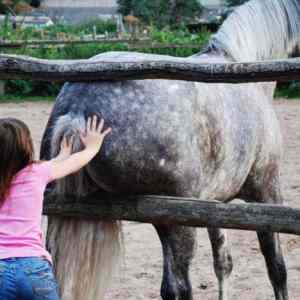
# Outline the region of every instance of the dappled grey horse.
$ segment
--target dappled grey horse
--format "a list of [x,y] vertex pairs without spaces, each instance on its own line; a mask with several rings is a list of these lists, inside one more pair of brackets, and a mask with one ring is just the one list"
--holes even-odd
[[[93,114],[101,115],[114,130],[106,140],[100,154],[82,171],[57,184],[57,189],[64,193],[84,194],[97,190],[102,190],[110,193],[167,195],[211,199],[227,202],[235,198],[262,203],[282,204],[279,174],[280,170],[281,144],[280,128],[271,104],[276,83],[264,83],[232,85],[228,84],[210,84],[165,80],[137,80],[118,82],[76,83],[65,84],[56,101],[44,135],[40,156],[46,160],[57,154],[62,136],[75,135],[74,152],[82,147],[78,133],[84,129],[87,116]],[[204,51],[194,56],[200,63],[240,61],[253,61],[288,57],[297,54],[299,47],[300,19],[300,5],[298,0],[253,0],[238,8],[225,22],[218,32],[212,38]],[[49,217],[48,245],[53,255],[57,274],[61,283],[63,299],[97,299],[102,295],[109,276],[103,270],[102,263],[106,264],[107,270],[112,270],[109,261],[116,259],[118,251],[119,224],[115,222],[107,223],[96,220],[77,220]],[[194,254],[195,230],[187,227],[170,225],[154,226],[162,243],[164,261],[161,295],[164,300],[192,300],[192,291],[189,278],[189,267]],[[268,232],[258,232],[258,238],[277,300],[288,300],[286,270],[280,247],[278,235]],[[215,272],[219,282],[219,300],[227,299],[228,289],[227,280],[232,270],[232,259],[226,243],[226,231],[209,227],[208,232],[212,246]],[[91,59],[138,58],[146,54],[116,52],[99,55]]]

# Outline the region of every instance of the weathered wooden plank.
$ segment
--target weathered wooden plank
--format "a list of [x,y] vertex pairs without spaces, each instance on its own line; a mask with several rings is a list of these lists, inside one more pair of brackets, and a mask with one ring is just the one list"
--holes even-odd
[[71,81],[85,81],[116,80],[150,79],[167,79],[217,83],[223,82],[230,83],[237,83],[267,81],[284,81],[300,79],[300,58],[283,60],[241,63],[201,63],[195,58],[181,58],[159,55],[150,55],[144,54],[137,57],[133,54],[124,56],[120,53],[120,57],[106,57],[96,62],[88,60],[45,60],[22,56],[10,55],[0,55],[0,79],[28,79],[42,81],[60,82]]
[[155,196],[134,196],[94,194],[77,200],[69,196],[63,200],[58,196],[46,196],[44,206],[44,214],[50,215],[92,218],[135,221],[147,223],[162,224],[177,224],[196,227],[219,227],[246,230],[260,230],[287,233],[300,235],[300,209],[295,209],[285,206],[258,204],[226,204],[215,201],[204,201],[186,198]]

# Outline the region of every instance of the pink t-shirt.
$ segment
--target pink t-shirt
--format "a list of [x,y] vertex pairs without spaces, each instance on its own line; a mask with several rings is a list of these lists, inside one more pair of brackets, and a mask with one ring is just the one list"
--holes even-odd
[[8,195],[0,209],[0,259],[16,257],[43,257],[51,262],[51,256],[45,248],[43,244],[41,225],[43,198],[44,191],[47,184],[51,181],[50,170],[50,162],[43,162],[41,163],[35,163],[28,166],[18,172],[12,181]]

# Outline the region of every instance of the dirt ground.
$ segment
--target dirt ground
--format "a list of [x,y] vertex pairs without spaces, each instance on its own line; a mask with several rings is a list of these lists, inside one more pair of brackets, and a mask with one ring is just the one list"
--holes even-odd
[[[162,265],[161,248],[158,238],[151,225],[132,223],[125,222],[124,226],[125,240],[125,257],[121,274],[115,279],[106,299],[123,300],[160,299],[159,294],[162,272]],[[249,300],[263,300],[274,299],[273,293],[267,275],[263,259],[260,253],[255,233],[229,230],[228,234],[233,256],[234,268],[230,281],[230,295],[229,299],[234,300],[242,299]],[[288,205],[300,208],[300,101],[288,101],[282,100],[275,103],[275,108],[281,123],[285,149],[282,172],[283,192]],[[213,269],[211,250],[206,231],[205,229],[198,229],[198,245],[191,270],[194,299],[201,299],[208,300],[217,299],[217,284]],[[32,132],[36,148],[38,153],[43,130],[53,104],[44,102],[38,102],[32,103],[28,102],[19,104],[0,104],[0,117],[8,116],[22,119],[28,124]],[[300,236],[282,235],[283,248],[288,268],[288,284],[290,299],[295,300],[300,299]]]

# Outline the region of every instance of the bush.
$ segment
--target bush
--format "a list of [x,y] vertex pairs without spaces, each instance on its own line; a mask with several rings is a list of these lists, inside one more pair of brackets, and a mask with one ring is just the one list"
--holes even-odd
[[300,98],[300,81],[293,81],[286,83],[282,83],[278,84],[278,87],[275,94],[275,97],[292,98],[290,99],[296,98]]
[[74,30],[77,32],[81,32],[92,33],[93,31],[94,26],[96,29],[97,34],[113,33],[117,32],[117,25],[115,21],[111,20],[103,21],[104,20],[94,19],[90,19],[90,20],[84,23],[78,24],[80,25],[75,26]]
[[211,33],[208,31],[204,31],[196,33],[190,33],[184,26],[179,28],[176,31],[166,28],[162,30],[159,30],[155,27],[150,27],[150,37],[153,41],[162,43],[187,44],[192,44],[190,43],[196,44],[198,43],[202,48],[203,44],[207,43],[210,37]]
[[22,9],[24,6],[25,12],[28,8],[29,7],[30,9],[31,0],[11,0],[9,1],[0,1],[0,14],[5,14],[14,12],[15,14],[18,10],[18,7],[20,7],[22,13]]
[[119,10],[120,13],[125,16],[128,15],[133,15],[138,18],[142,20],[145,24],[149,24],[153,23],[157,26],[162,27],[168,25],[178,26],[200,15],[202,8],[201,3],[197,0],[158,0],[154,1],[144,0],[118,0]]
[[64,24],[56,24],[43,29],[44,30],[33,28],[35,27],[18,28],[14,30],[12,28],[12,24],[6,19],[3,25],[4,26],[0,26],[0,35],[1,37],[10,41],[23,40],[32,40],[51,39],[49,40],[57,39],[57,35],[60,34],[60,35],[64,34],[66,39],[77,39],[85,35],[94,33],[94,26],[97,34],[115,34],[117,31],[117,25],[113,20],[109,20],[105,21],[97,19],[92,19],[87,22],[76,25]]
[[113,20],[109,20],[105,21],[98,19],[94,18],[87,21],[88,22],[81,23],[77,25],[65,24],[59,24],[59,23],[49,27],[45,30],[48,37],[54,39],[55,39],[58,33],[63,33],[67,35],[65,36],[72,36],[77,38],[84,35],[89,34],[93,34],[94,30],[94,26],[97,34],[114,33],[116,33],[117,29],[117,26],[115,21]]
[[229,6],[235,6],[240,5],[250,0],[226,0],[226,4]]
[[32,96],[36,95],[43,96],[51,96],[55,97],[58,93],[61,88],[62,84],[42,82],[26,80],[8,80],[6,83],[5,87],[6,91],[6,94],[10,95],[21,96],[21,95],[26,96]]

